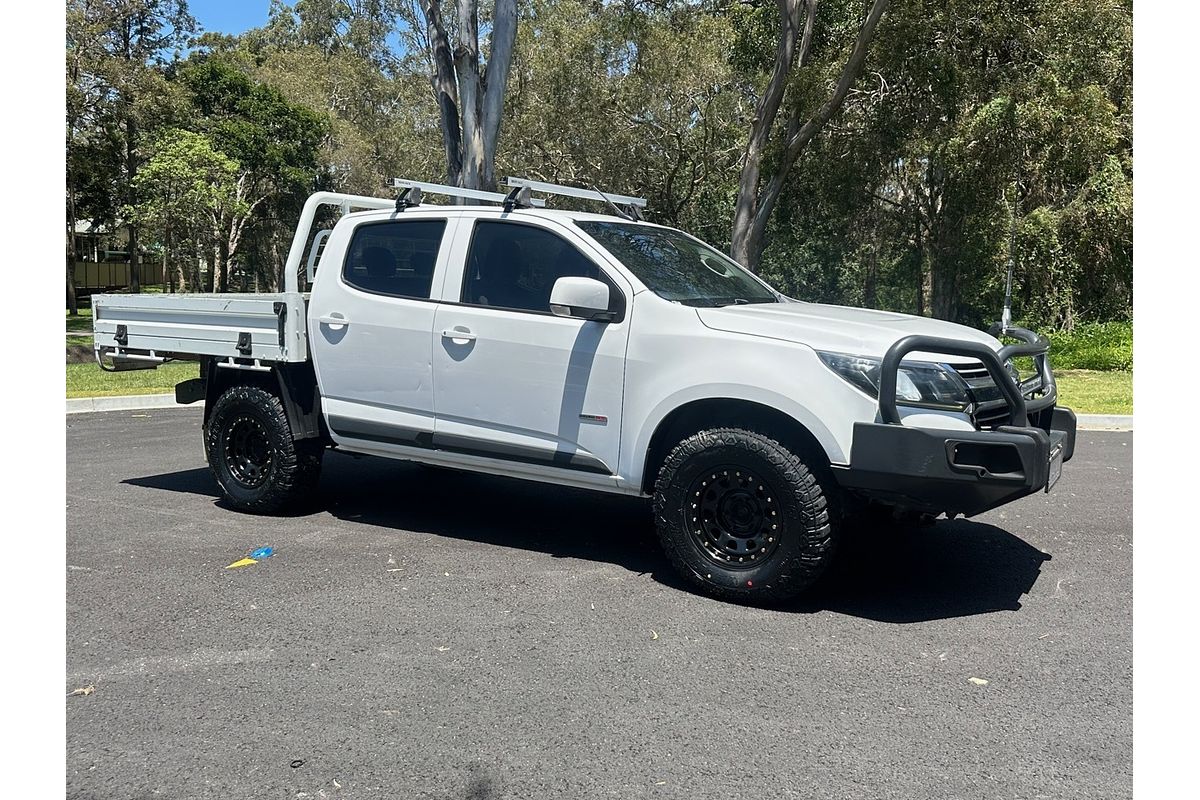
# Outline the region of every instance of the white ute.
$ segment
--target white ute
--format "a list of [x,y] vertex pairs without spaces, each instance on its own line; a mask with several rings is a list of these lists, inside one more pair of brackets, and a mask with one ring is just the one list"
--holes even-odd
[[[833,552],[845,517],[870,506],[906,516],[975,514],[1052,486],[1075,447],[1075,414],[1058,407],[1046,340],[1024,329],[995,326],[990,334],[929,318],[797,301],[784,296],[726,256],[683,232],[640,221],[641,199],[509,178],[507,195],[397,180],[398,200],[319,192],[306,203],[288,256],[284,292],[272,294],[102,295],[94,298],[95,355],[105,369],[145,368],[176,359],[200,360],[201,377],[176,386],[181,404],[204,400],[204,443],[210,467],[231,506],[265,514],[311,498],[326,448],[651,498],[655,525],[668,558],[688,582],[717,597],[776,601],[796,595],[821,575]],[[531,192],[608,201],[613,215],[547,209]],[[421,191],[493,203],[473,206],[421,204]],[[312,234],[315,218],[341,211],[333,228]],[[1012,365],[1021,356],[1035,364],[1026,376]],[[998,334],[1020,340],[1005,347]]]

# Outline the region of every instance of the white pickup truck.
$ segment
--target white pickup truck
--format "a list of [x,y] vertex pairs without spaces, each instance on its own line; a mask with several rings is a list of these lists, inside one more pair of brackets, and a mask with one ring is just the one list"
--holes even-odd
[[[822,573],[834,551],[844,517],[870,505],[909,515],[973,515],[1040,490],[1049,491],[1075,448],[1075,414],[1059,407],[1045,339],[1017,327],[1003,332],[1021,341],[1005,346],[993,335],[935,319],[799,301],[786,297],[721,253],[681,231],[640,221],[640,199],[510,179],[508,196],[403,181],[399,200],[319,193],[307,201],[292,244],[282,294],[102,295],[94,298],[95,349],[102,368],[139,368],[174,359],[200,360],[201,377],[176,387],[179,403],[204,401],[204,442],[209,464],[231,506],[266,514],[313,495],[326,448],[653,499],[654,524],[670,561],[689,583],[717,597],[773,601],[799,594]],[[540,208],[530,191],[610,200],[612,215]],[[421,205],[421,189],[504,205]],[[343,212],[331,229],[311,235],[314,217],[327,205]],[[1022,376],[1012,364],[1015,357],[1030,357],[1037,368]]]

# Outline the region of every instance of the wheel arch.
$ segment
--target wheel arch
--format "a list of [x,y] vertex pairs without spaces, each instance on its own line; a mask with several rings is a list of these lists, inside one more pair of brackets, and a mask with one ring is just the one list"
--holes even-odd
[[766,404],[746,399],[727,397],[706,397],[685,402],[668,412],[656,425],[645,451],[641,481],[642,491],[651,495],[659,469],[674,446],[683,439],[704,429],[720,427],[739,427],[771,437],[804,458],[816,470],[824,474],[817,477],[832,480],[831,461],[826,448],[810,428],[792,415]]
[[312,362],[276,364],[268,371],[219,368],[215,358],[208,358],[201,362],[201,377],[205,385],[204,423],[207,425],[211,411],[219,397],[230,388],[236,386],[256,386],[278,397],[284,406],[289,426],[294,439],[321,439],[329,443],[329,438],[321,412],[320,395]]

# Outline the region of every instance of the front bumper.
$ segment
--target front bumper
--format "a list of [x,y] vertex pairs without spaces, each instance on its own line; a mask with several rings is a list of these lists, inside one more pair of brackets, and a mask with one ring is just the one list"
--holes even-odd
[[[975,515],[1040,490],[1049,490],[1062,464],[1073,456],[1076,434],[1076,418],[1071,409],[1056,407],[1057,391],[1047,355],[1049,342],[1023,328],[1009,330],[1025,344],[1006,347],[996,352],[981,344],[917,336],[901,339],[889,349],[881,368],[879,421],[855,423],[849,467],[834,471],[843,487],[869,499],[927,513]],[[988,430],[962,431],[903,426],[896,402],[896,371],[904,355],[915,350],[977,357],[988,368],[1008,407],[1009,423]],[[1014,356],[1033,356],[1042,378],[1039,397],[1026,397],[1004,368],[1003,361]]]
[[1073,456],[1076,432],[1076,417],[1069,408],[1054,408],[1040,413],[1038,426],[1003,426],[987,431],[943,431],[881,423],[855,423],[850,468],[835,471],[843,487],[875,500],[928,513],[975,515],[1046,488],[1051,476],[1052,455],[1060,447],[1063,463]]

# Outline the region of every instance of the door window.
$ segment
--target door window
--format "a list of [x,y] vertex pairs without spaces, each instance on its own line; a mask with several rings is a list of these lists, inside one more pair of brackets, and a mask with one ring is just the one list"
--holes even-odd
[[446,225],[446,220],[423,220],[393,221],[360,225],[354,232],[343,268],[343,277],[346,283],[358,289],[376,294],[417,299],[429,299],[438,252]]
[[567,276],[595,278],[609,284],[613,307],[620,305],[621,294],[598,266],[571,244],[556,234],[538,227],[516,223],[492,221],[477,221],[474,228],[460,300],[466,304],[550,314],[549,300],[554,283],[558,278]]

